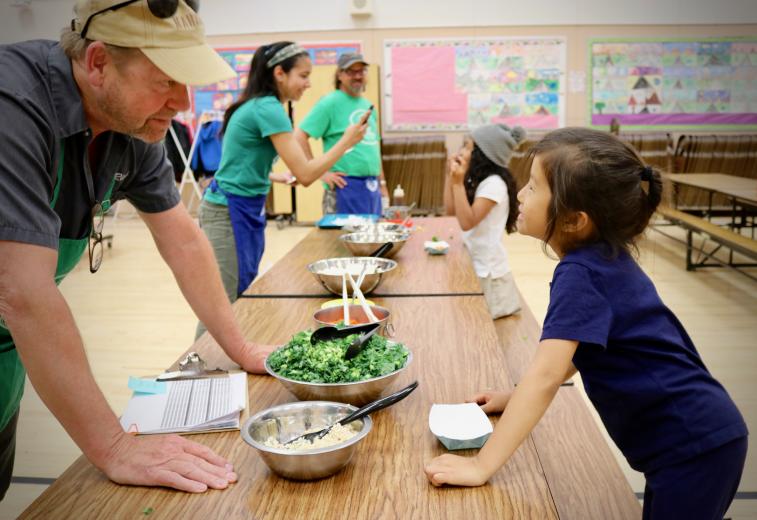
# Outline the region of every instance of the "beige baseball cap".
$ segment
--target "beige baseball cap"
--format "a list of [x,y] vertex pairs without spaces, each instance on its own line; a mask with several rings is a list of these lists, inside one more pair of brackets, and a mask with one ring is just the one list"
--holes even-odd
[[72,22],[71,29],[81,34],[86,25],[86,38],[126,48],[138,48],[163,72],[177,82],[189,85],[206,85],[233,78],[238,75],[205,41],[204,25],[198,14],[183,0],[177,0],[176,12],[168,18],[161,18],[153,14],[146,0],[127,2],[123,0],[78,0],[75,9],[75,18]]

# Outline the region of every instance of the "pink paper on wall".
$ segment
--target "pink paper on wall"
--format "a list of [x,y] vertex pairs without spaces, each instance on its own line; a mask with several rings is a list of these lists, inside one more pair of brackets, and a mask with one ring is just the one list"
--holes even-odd
[[392,107],[393,124],[406,123],[467,124],[467,95],[455,91],[455,47],[397,47],[392,49],[392,82],[393,86]]

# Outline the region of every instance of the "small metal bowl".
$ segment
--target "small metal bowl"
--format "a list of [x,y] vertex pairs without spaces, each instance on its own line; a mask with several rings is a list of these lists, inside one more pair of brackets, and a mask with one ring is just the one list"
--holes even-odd
[[[374,290],[379,285],[384,274],[396,268],[397,262],[388,259],[369,257],[344,257],[320,260],[310,264],[306,267],[326,289],[337,296],[342,296],[342,281],[341,270],[346,269],[356,280],[364,268],[367,264],[367,270],[360,288],[364,295]],[[348,296],[352,296],[352,287],[347,283]]]
[[384,256],[388,258],[392,257],[400,251],[410,236],[409,233],[395,233],[391,232],[369,233],[364,233],[358,232],[341,235],[340,239],[350,251],[353,255],[362,257],[368,256],[385,243],[390,242],[394,245]]
[[[342,305],[320,309],[314,313],[313,318],[319,328],[325,326],[332,326],[344,319],[344,309]],[[394,329],[389,322],[391,312],[386,308],[374,305],[368,306],[377,318],[380,325],[378,333],[384,336],[390,337],[393,336]],[[350,321],[356,320],[355,325],[360,324],[366,324],[370,322],[364,310],[361,305],[350,304],[349,309]]]
[[271,470],[282,477],[298,480],[313,480],[333,475],[349,463],[360,441],[367,436],[372,427],[372,419],[368,416],[345,425],[357,432],[355,436],[339,444],[310,450],[297,451],[270,447],[265,444],[266,440],[273,437],[283,442],[313,429],[325,428],[356,410],[354,406],[337,402],[315,401],[303,401],[274,406],[249,417],[241,429],[242,438],[250,445],[257,449],[262,459]]
[[[299,399],[303,401],[314,400],[320,400],[341,402],[361,406],[378,399],[389,385],[409,366],[413,358],[412,353],[408,348],[408,356],[404,366],[388,374],[374,378],[360,381],[344,383],[316,383],[293,380],[282,376],[273,371],[266,359],[265,368],[268,373],[279,381],[282,385]],[[390,339],[386,342],[392,343]]]
[[375,223],[368,223],[351,226],[345,226],[341,229],[348,232],[377,233],[395,232],[396,233],[406,233],[410,232],[410,228],[404,226],[400,223],[380,222]]

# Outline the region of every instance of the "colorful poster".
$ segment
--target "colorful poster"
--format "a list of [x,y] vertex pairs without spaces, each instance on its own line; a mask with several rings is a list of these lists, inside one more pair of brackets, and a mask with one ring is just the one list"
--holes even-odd
[[384,130],[389,131],[439,131],[462,130],[489,123],[502,123],[522,126],[529,129],[553,129],[564,125],[566,52],[565,40],[561,38],[489,38],[469,40],[442,39],[436,40],[385,40],[384,45]]
[[623,127],[637,128],[698,127],[752,129],[757,128],[757,39],[709,39],[700,41],[686,40],[605,40],[591,42],[590,121],[593,126],[608,127],[614,118]]
[[[223,111],[232,103],[245,88],[252,58],[259,45],[250,45],[237,47],[219,47],[215,50],[227,61],[238,74],[237,78],[204,87],[192,89],[193,112],[198,116],[207,111]],[[313,43],[301,42],[301,44],[309,53],[314,66],[335,66],[340,55],[349,52],[361,52],[361,42],[341,42]]]

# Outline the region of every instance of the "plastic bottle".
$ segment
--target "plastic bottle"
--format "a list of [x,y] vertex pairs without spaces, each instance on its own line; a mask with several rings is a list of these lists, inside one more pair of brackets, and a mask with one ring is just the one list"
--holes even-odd
[[405,195],[404,191],[399,183],[395,188],[393,192],[393,206],[403,206],[405,201]]

